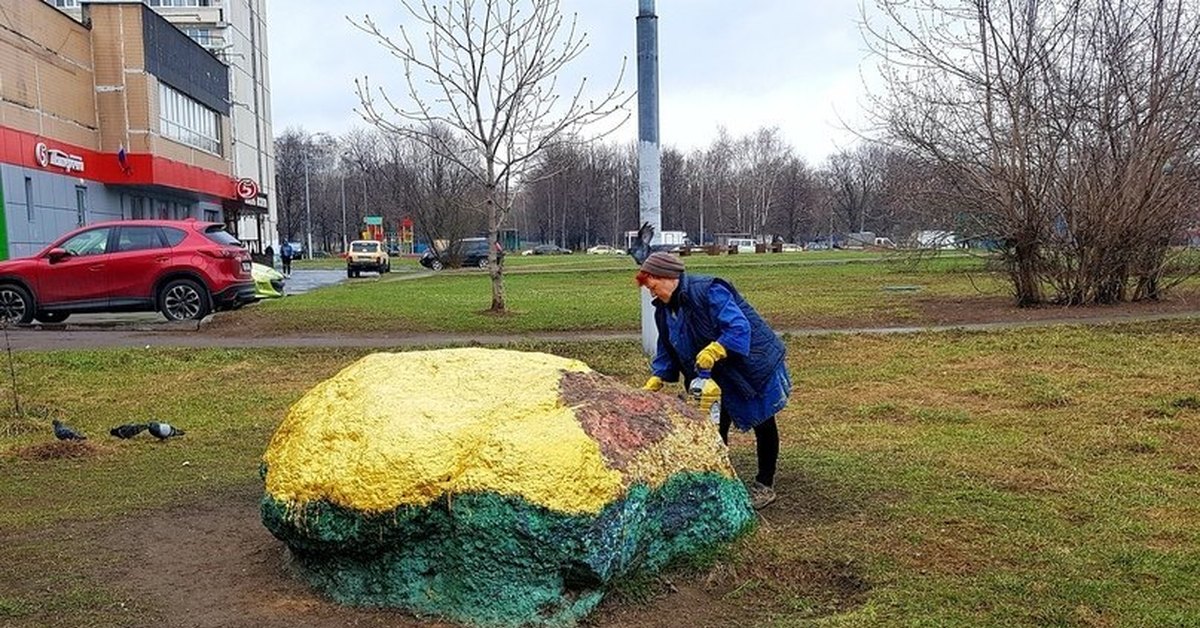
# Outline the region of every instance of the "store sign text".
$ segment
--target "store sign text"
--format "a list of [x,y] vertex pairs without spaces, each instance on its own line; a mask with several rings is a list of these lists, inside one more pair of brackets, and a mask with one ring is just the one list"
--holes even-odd
[[60,150],[48,148],[44,143],[38,142],[35,147],[35,158],[40,167],[46,168],[50,167],[61,168],[68,172],[78,172],[82,173],[84,170],[84,161],[81,156],[73,155]]

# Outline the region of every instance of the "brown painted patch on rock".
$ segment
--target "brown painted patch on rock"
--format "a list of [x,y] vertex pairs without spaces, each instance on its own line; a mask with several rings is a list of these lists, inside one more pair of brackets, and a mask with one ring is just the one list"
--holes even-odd
[[670,395],[648,393],[636,390],[598,373],[565,373],[560,385],[563,403],[573,408],[585,432],[597,442],[605,459],[616,469],[625,471],[641,450],[664,439],[672,430],[671,413],[691,418],[690,411],[682,401]]

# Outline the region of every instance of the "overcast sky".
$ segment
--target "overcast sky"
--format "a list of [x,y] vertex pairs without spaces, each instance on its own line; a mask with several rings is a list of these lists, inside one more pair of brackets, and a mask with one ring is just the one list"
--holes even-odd
[[[861,129],[865,50],[858,29],[858,2],[847,0],[658,0],[660,61],[661,132],[663,143],[686,149],[708,145],[721,125],[737,136],[764,126],[778,126],[799,154],[815,167],[829,154],[856,142],[844,123]],[[353,110],[358,103],[352,81],[361,76],[399,88],[403,80],[398,62],[346,20],[368,14],[384,28],[395,31],[405,17],[397,0],[271,0],[267,9],[274,133],[295,126],[338,134],[364,123]],[[618,75],[623,57],[628,61],[623,83],[629,92],[636,89],[635,0],[562,0],[566,10],[576,13],[591,45],[574,69],[600,85],[611,85]],[[636,138],[635,116],[618,133],[619,140]]]

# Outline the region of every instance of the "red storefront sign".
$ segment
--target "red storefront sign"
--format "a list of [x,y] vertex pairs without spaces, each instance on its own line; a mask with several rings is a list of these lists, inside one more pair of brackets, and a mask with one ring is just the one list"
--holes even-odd
[[209,170],[151,154],[127,153],[123,164],[116,153],[105,153],[5,127],[0,126],[0,162],[36,169],[51,171],[112,185],[155,185],[202,193],[225,199],[239,199],[237,180],[227,174]]

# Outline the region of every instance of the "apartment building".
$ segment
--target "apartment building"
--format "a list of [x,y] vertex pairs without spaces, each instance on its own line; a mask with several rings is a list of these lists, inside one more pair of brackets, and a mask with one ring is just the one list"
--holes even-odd
[[[228,215],[231,230],[254,251],[259,252],[269,243],[277,250],[277,213],[274,189],[275,173],[274,142],[270,111],[270,83],[268,69],[268,48],[266,42],[265,0],[143,0],[144,4],[225,63],[229,67],[230,147],[234,178],[241,181],[246,198],[238,213]],[[82,0],[44,0],[77,19],[83,19]],[[91,0],[91,4],[105,3],[111,0]]]
[[228,66],[140,2],[82,4],[80,21],[43,2],[0,0],[0,167],[0,258],[31,255],[69,229],[101,220],[151,218],[189,218],[223,222],[247,212],[245,188],[233,174]]

